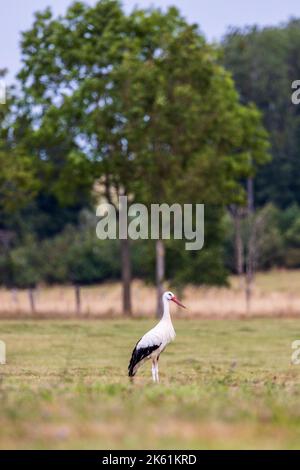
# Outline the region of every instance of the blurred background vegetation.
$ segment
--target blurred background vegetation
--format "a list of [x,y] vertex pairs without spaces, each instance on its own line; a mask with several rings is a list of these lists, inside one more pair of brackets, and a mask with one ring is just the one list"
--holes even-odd
[[[226,34],[220,44],[208,45],[196,26],[188,24],[174,7],[164,12],[157,10],[137,10],[126,16],[118,2],[102,0],[92,7],[79,2],[73,4],[63,17],[53,18],[50,8],[37,14],[31,29],[22,35],[22,64],[16,88],[9,88],[7,104],[0,107],[0,284],[10,289],[28,288],[30,292],[39,284],[74,284],[80,304],[79,286],[123,279],[123,312],[131,313],[130,284],[132,277],[155,283],[155,267],[159,261],[154,242],[146,240],[132,241],[129,246],[120,247],[119,241],[101,241],[96,238],[95,206],[104,200],[111,202],[118,195],[129,195],[132,200],[149,204],[153,202],[205,203],[205,248],[198,252],[185,251],[180,241],[166,241],[164,278],[177,288],[190,284],[226,285],[229,274],[236,273],[246,278],[246,293],[249,298],[255,271],[275,268],[300,268],[300,107],[291,103],[291,82],[300,77],[300,20],[295,19],[278,27],[233,29]],[[158,289],[163,279],[156,278]]]

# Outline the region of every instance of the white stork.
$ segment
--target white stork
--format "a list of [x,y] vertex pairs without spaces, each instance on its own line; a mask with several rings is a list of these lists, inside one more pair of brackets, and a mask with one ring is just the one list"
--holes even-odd
[[164,310],[162,318],[157,325],[146,333],[138,342],[133,350],[131,359],[128,368],[128,373],[129,377],[134,377],[138,369],[145,361],[151,358],[152,360],[152,377],[154,382],[159,382],[158,362],[160,354],[166,347],[176,336],[170,315],[169,302],[172,301],[184,308],[186,308],[176,297],[172,292],[169,291],[164,293],[162,297]]

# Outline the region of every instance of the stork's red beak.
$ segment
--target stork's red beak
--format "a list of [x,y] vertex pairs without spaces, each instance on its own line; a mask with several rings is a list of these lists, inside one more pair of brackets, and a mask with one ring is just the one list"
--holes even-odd
[[171,300],[181,307],[184,308],[186,308],[186,306],[181,303],[176,297],[177,296],[173,296],[173,298]]

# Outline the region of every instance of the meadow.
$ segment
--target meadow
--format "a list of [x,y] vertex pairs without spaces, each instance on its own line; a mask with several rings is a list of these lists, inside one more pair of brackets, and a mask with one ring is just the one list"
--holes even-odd
[[145,365],[132,385],[126,375],[129,356],[136,341],[154,323],[151,319],[71,320],[2,320],[0,324],[0,338],[7,344],[7,364],[0,367],[0,449],[216,449],[249,449],[256,448],[293,449],[300,448],[300,366],[291,364],[291,342],[300,338],[299,323],[297,319],[195,320],[186,318],[183,313],[175,315],[176,341],[169,346],[160,359],[161,384],[151,384],[150,364]]

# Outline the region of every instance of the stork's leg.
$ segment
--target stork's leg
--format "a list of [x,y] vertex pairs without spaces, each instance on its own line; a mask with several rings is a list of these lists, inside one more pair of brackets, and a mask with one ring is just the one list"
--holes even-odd
[[159,356],[156,361],[156,371],[155,369],[156,375],[156,382],[159,382],[159,373],[158,362]]
[[153,382],[156,382],[156,361],[154,358],[152,361],[152,376]]

